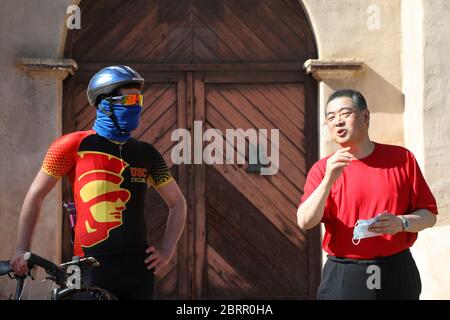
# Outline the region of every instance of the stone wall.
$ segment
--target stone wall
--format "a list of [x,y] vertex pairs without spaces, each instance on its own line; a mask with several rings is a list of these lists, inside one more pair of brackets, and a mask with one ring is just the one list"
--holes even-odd
[[[0,180],[2,184],[0,195],[0,242],[0,260],[10,259],[14,251],[18,218],[25,195],[40,167],[45,152],[51,142],[61,134],[61,112],[62,82],[51,73],[44,72],[37,76],[31,76],[15,66],[18,57],[35,58],[61,58],[66,31],[65,24],[67,6],[73,2],[68,0],[44,0],[38,1],[16,0],[3,0],[0,5],[0,40],[2,47],[0,54],[0,98],[0,135],[2,144],[0,156]],[[53,261],[59,261],[60,251],[60,219],[61,215],[60,194],[61,187],[57,186],[45,201],[32,243],[32,250]],[[26,286],[25,296],[31,298],[44,298],[49,284],[35,281]],[[6,298],[14,291],[15,282],[3,277],[0,280],[0,299]]]

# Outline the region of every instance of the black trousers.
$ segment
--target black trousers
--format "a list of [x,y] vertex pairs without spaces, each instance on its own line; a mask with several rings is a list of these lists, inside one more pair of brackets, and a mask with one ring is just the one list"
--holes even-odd
[[94,257],[100,262],[100,267],[91,268],[82,274],[82,280],[83,286],[90,287],[99,287],[107,290],[113,294],[119,299],[128,300],[149,300],[153,299],[154,285],[154,277],[153,270],[148,270],[144,262],[149,254],[114,254]]
[[322,274],[321,283],[318,290],[317,297],[320,300],[380,300],[405,299],[418,300],[421,292],[421,281],[419,272],[409,249],[398,254],[373,260],[362,260],[346,259],[329,256],[323,270]]

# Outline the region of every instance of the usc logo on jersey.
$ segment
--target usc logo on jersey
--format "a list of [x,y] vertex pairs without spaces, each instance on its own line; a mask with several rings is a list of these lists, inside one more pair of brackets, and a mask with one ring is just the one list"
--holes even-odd
[[131,182],[146,183],[147,175],[147,170],[146,168],[142,168],[130,167],[131,176]]

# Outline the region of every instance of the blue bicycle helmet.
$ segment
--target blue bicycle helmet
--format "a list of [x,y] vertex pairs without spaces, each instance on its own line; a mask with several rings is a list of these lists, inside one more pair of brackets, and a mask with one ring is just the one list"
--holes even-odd
[[144,79],[134,70],[127,66],[119,65],[117,66],[112,66],[106,67],[96,73],[90,80],[87,90],[87,98],[90,104],[94,106],[97,106],[99,102],[99,98],[106,95],[109,95],[119,88],[128,86],[137,87],[142,90]]

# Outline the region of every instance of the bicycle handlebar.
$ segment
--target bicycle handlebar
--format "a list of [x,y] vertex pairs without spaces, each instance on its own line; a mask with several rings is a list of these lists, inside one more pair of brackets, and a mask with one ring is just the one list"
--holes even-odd
[[64,270],[52,262],[48,261],[48,260],[30,252],[26,252],[24,255],[24,260],[27,261],[29,268],[31,268],[36,265],[45,269],[46,271],[58,285],[63,285],[66,283],[68,276]]
[[[76,289],[70,289],[66,287],[66,283],[69,276],[66,271],[67,268],[73,265],[79,266],[83,271],[92,267],[97,267],[100,263],[93,257],[87,257],[83,258],[75,257],[72,261],[64,263],[59,266],[48,260],[40,256],[27,251],[23,256],[24,260],[27,262],[28,268],[31,270],[34,266],[38,266],[44,269],[48,275],[47,279],[50,279],[62,288],[61,290],[56,292],[55,299],[57,300],[71,294]],[[27,275],[17,276],[19,275],[12,276],[13,271],[9,260],[7,261],[0,261],[0,276],[8,274],[11,279],[16,279],[17,283],[15,296],[15,300],[20,300],[21,298],[24,282]],[[109,296],[109,292],[107,297],[113,297],[113,295]]]
[[8,274],[13,271],[10,264],[10,260],[6,260],[8,261],[0,261],[0,276],[7,274]]
[[26,252],[24,255],[24,260],[27,261],[28,265],[31,266],[37,265],[47,270],[57,267],[55,264],[49,261],[48,260],[30,252]]

